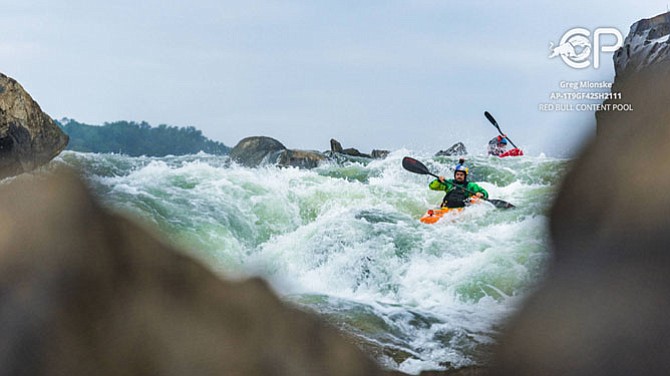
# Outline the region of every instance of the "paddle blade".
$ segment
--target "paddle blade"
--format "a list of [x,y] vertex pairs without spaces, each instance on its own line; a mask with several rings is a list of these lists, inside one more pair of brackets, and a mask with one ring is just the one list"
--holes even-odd
[[497,121],[495,119],[488,111],[485,111],[484,115],[494,126],[498,127]]
[[410,157],[404,157],[402,161],[402,166],[407,170],[414,173],[427,175],[433,175],[429,171],[427,167],[419,161]]
[[505,209],[513,208],[516,207],[512,204],[503,200],[493,199],[486,200],[493,204],[496,208]]

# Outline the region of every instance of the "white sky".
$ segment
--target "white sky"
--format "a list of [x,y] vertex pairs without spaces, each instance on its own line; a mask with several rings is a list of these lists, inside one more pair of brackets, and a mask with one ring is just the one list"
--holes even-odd
[[596,1],[466,1],[321,1],[123,0],[109,1],[87,0],[0,0],[0,72],[17,79],[52,118],[68,117],[90,124],[124,120],[197,127],[207,136],[233,147],[242,138],[255,135],[273,136],[290,148],[327,150],[331,137],[359,150],[407,148],[435,152],[462,140],[473,154],[484,152],[486,141],[497,134],[482,114],[488,109],[513,141],[532,155],[570,156],[595,129],[593,112],[540,112],[537,105],[550,102],[549,93],[558,90],[559,80],[613,80],[612,54],[603,54],[601,69],[574,70],[557,58],[549,59],[549,42],[557,44],[564,32],[573,27],[616,27],[626,36],[632,23],[667,11],[667,1],[600,0]]

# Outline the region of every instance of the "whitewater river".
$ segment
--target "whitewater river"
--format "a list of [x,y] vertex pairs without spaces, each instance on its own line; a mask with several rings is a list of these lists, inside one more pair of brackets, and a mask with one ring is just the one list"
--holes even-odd
[[440,203],[443,193],[428,190],[429,177],[406,172],[401,165],[402,156],[410,155],[424,162],[433,172],[450,177],[457,158],[437,157],[400,149],[384,160],[333,163],[311,170],[266,167],[251,169],[235,165],[229,158],[202,154],[180,157],[152,158],[65,152],[55,162],[81,169],[105,204],[117,211],[130,214],[154,225],[168,242],[176,244],[224,276],[239,278],[251,275],[264,276],[285,300],[314,312],[353,336],[357,344],[387,367],[411,373],[485,363],[502,324],[541,277],[548,258],[547,211],[569,162],[542,156],[507,159],[488,157],[469,157],[470,179],[487,189],[491,197],[514,203],[518,208],[504,211],[485,204],[470,207],[458,216],[429,226],[417,221],[425,210]]

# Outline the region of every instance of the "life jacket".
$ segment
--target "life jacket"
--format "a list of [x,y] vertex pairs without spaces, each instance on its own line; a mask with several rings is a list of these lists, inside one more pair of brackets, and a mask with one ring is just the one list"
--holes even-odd
[[471,195],[462,188],[466,189],[469,184],[466,180],[463,184],[459,184],[455,182],[452,182],[452,188],[448,191],[444,197],[441,206],[443,207],[454,208],[465,207],[465,202]]
[[489,141],[488,146],[488,155],[500,156],[502,154],[506,151],[507,144],[502,144],[501,142],[503,138],[502,136],[497,136]]

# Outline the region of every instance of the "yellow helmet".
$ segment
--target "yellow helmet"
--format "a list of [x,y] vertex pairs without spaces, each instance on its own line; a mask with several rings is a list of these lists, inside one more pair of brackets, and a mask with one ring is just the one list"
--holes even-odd
[[459,171],[464,172],[467,176],[469,172],[469,169],[466,167],[460,164],[456,166],[454,173],[459,172]]

